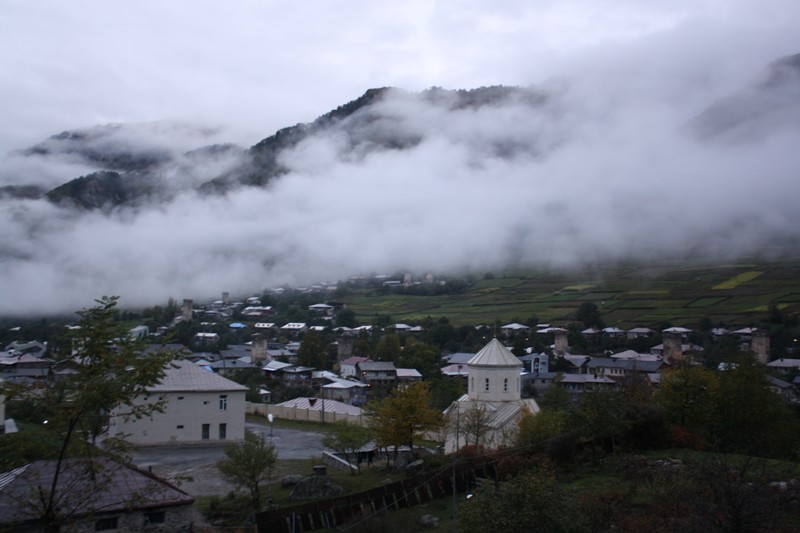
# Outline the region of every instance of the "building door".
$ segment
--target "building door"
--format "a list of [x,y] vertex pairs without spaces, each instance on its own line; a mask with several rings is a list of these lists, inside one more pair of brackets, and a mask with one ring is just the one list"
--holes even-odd
[[208,440],[210,437],[210,424],[202,424],[202,440]]
[[221,440],[225,440],[226,438],[226,424],[224,423],[220,423],[219,426],[219,439]]

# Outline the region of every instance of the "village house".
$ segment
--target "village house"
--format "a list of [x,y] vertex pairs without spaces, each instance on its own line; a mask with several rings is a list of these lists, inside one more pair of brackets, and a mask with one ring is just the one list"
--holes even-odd
[[311,367],[291,365],[280,369],[274,374],[276,378],[287,386],[300,387],[307,387],[309,388],[313,386],[313,373],[315,369]]
[[423,377],[419,371],[415,369],[405,368],[396,368],[396,374],[397,378],[398,386],[405,386],[413,382],[422,381]]
[[633,328],[627,331],[627,339],[631,340],[639,338],[646,338],[651,336],[656,332],[650,328],[642,327],[636,327],[638,328]]
[[268,380],[278,379],[280,371],[286,368],[292,367],[292,364],[284,361],[275,360],[271,360],[263,366],[262,369],[264,372],[265,378]]
[[528,390],[532,389],[538,394],[544,393],[551,385],[554,378],[559,374],[549,371],[549,356],[545,353],[532,353],[518,358],[524,363],[524,370],[521,376],[523,388]]
[[392,362],[372,361],[363,361],[356,364],[357,374],[357,378],[364,383],[370,386],[386,386],[393,387],[397,381],[397,374],[395,366]]
[[246,387],[214,373],[186,360],[175,360],[167,366],[164,376],[159,383],[148,388],[147,395],[137,400],[141,402],[163,402],[163,412],[156,412],[151,417],[137,420],[126,419],[122,410],[111,412],[108,436],[126,435],[128,441],[135,445],[159,445],[237,441],[244,439],[245,419],[245,399]]
[[5,347],[5,352],[10,356],[21,355],[25,354],[34,356],[40,358],[44,356],[47,350],[47,345],[38,341],[28,341],[30,342],[20,341],[13,341]]
[[616,381],[607,376],[590,374],[562,374],[557,381],[558,386],[574,393],[581,393],[589,391],[594,391],[612,388],[616,386]]
[[274,309],[270,306],[248,306],[243,309],[241,313],[243,317],[252,318],[259,318],[268,317],[274,315],[275,313]]
[[[104,458],[90,459],[68,459],[62,463],[56,486],[58,512],[65,520],[61,531],[111,531],[129,533],[147,532],[156,533],[193,532],[192,512],[193,497],[169,483],[141,470]],[[57,460],[33,462],[0,475],[0,529],[22,533],[32,533],[43,531],[42,516],[44,507],[37,495],[42,487],[50,487],[55,476]]]
[[44,379],[51,373],[51,367],[56,363],[53,360],[39,357],[25,353],[19,353],[15,355],[0,355],[0,371],[4,379],[17,382]]
[[280,328],[280,332],[295,337],[300,334],[306,332],[308,328],[306,323],[291,322],[284,325]]
[[780,373],[786,375],[796,371],[800,371],[800,359],[784,358],[780,358],[767,363],[767,367]]
[[601,330],[604,336],[612,338],[619,338],[624,337],[626,333],[625,330],[615,327],[606,327]]
[[328,317],[332,317],[334,313],[335,309],[332,305],[330,305],[323,303],[319,303],[308,306],[308,310],[315,313]]
[[646,377],[652,374],[658,373],[668,366],[663,360],[642,360],[631,358],[591,358],[586,367],[588,372],[594,376],[611,378],[617,381],[629,376],[636,374]]
[[527,333],[530,329],[530,327],[517,323],[512,323],[504,325],[500,328],[502,334],[506,335],[510,335],[516,333]]
[[372,361],[370,358],[357,356],[353,356],[345,359],[339,362],[339,371],[341,376],[345,378],[352,377],[357,377],[357,363]]
[[440,369],[441,373],[446,376],[456,378],[463,378],[465,381],[468,376],[468,366],[464,363],[459,363],[457,364],[450,364]]
[[366,391],[367,385],[361,382],[350,379],[338,378],[331,378],[328,383],[320,386],[320,397],[327,399],[336,400],[351,405],[359,406],[364,404],[366,400]]

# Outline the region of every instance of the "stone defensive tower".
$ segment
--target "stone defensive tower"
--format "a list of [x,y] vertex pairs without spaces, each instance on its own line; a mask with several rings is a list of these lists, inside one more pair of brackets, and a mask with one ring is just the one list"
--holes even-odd
[[337,340],[337,362],[341,363],[340,362],[353,356],[353,337],[350,333],[345,333]]
[[191,321],[193,317],[193,299],[184,299],[183,304],[181,309],[182,311],[182,317],[184,321]]
[[269,362],[271,359],[268,353],[268,347],[267,338],[261,334],[257,333],[252,336],[251,362],[256,363]]
[[752,332],[750,349],[755,355],[758,361],[764,364],[769,363],[770,349],[770,340],[769,333],[765,330],[757,330]]
[[568,342],[568,331],[560,329],[555,332],[554,350],[555,356],[562,356],[567,353],[569,349]]
[[683,338],[681,334],[677,333],[663,333],[663,359],[666,361],[679,361],[683,360]]

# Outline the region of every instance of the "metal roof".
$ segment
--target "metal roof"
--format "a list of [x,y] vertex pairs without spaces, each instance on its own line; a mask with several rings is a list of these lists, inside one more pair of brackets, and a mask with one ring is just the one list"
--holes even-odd
[[470,366],[484,366],[507,367],[522,367],[523,363],[506,348],[497,338],[493,338],[490,342],[466,363]]
[[[60,511],[66,515],[80,516],[106,512],[126,512],[130,510],[192,505],[194,498],[176,487],[148,473],[105,458],[96,458],[92,460],[80,459],[68,459],[63,462],[58,481]],[[55,474],[56,461],[38,461],[1,475],[3,483],[0,487],[0,523],[7,524],[39,520],[40,516],[33,507],[19,504],[29,499],[32,489],[40,485],[49,486]]]
[[166,367],[164,376],[159,383],[147,389],[151,392],[173,392],[184,391],[188,392],[213,391],[247,391],[246,387],[203,368],[188,360],[174,360]]
[[[363,410],[355,406],[349,405],[335,400],[316,398],[310,398],[300,397],[276,405],[278,406],[299,409],[306,409],[312,411],[322,411],[324,405],[324,411],[344,414],[359,415],[363,414]],[[314,400],[314,405],[312,406],[310,400]]]

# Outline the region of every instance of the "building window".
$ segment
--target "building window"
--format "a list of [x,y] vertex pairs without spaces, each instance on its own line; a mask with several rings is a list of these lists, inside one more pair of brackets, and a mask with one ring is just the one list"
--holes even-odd
[[226,438],[226,424],[224,423],[220,423],[219,426],[219,439],[221,440],[225,440]]
[[489,392],[490,390],[490,383],[489,378],[485,378],[485,392]]
[[504,392],[508,392],[508,378],[505,378],[504,381]]
[[109,517],[100,519],[95,522],[95,531],[105,531],[116,530],[118,527],[118,517]]
[[202,424],[202,440],[208,440],[210,437],[210,424]]
[[146,512],[144,516],[145,520],[144,520],[146,525],[151,524],[161,524],[165,523],[165,511],[154,511]]
[[177,425],[177,429],[184,429],[184,425]]
[[219,398],[219,409],[225,411],[223,410],[227,410],[227,395],[220,395]]
[[185,398],[182,396],[178,396],[177,400],[178,398],[178,400],[182,400]]

